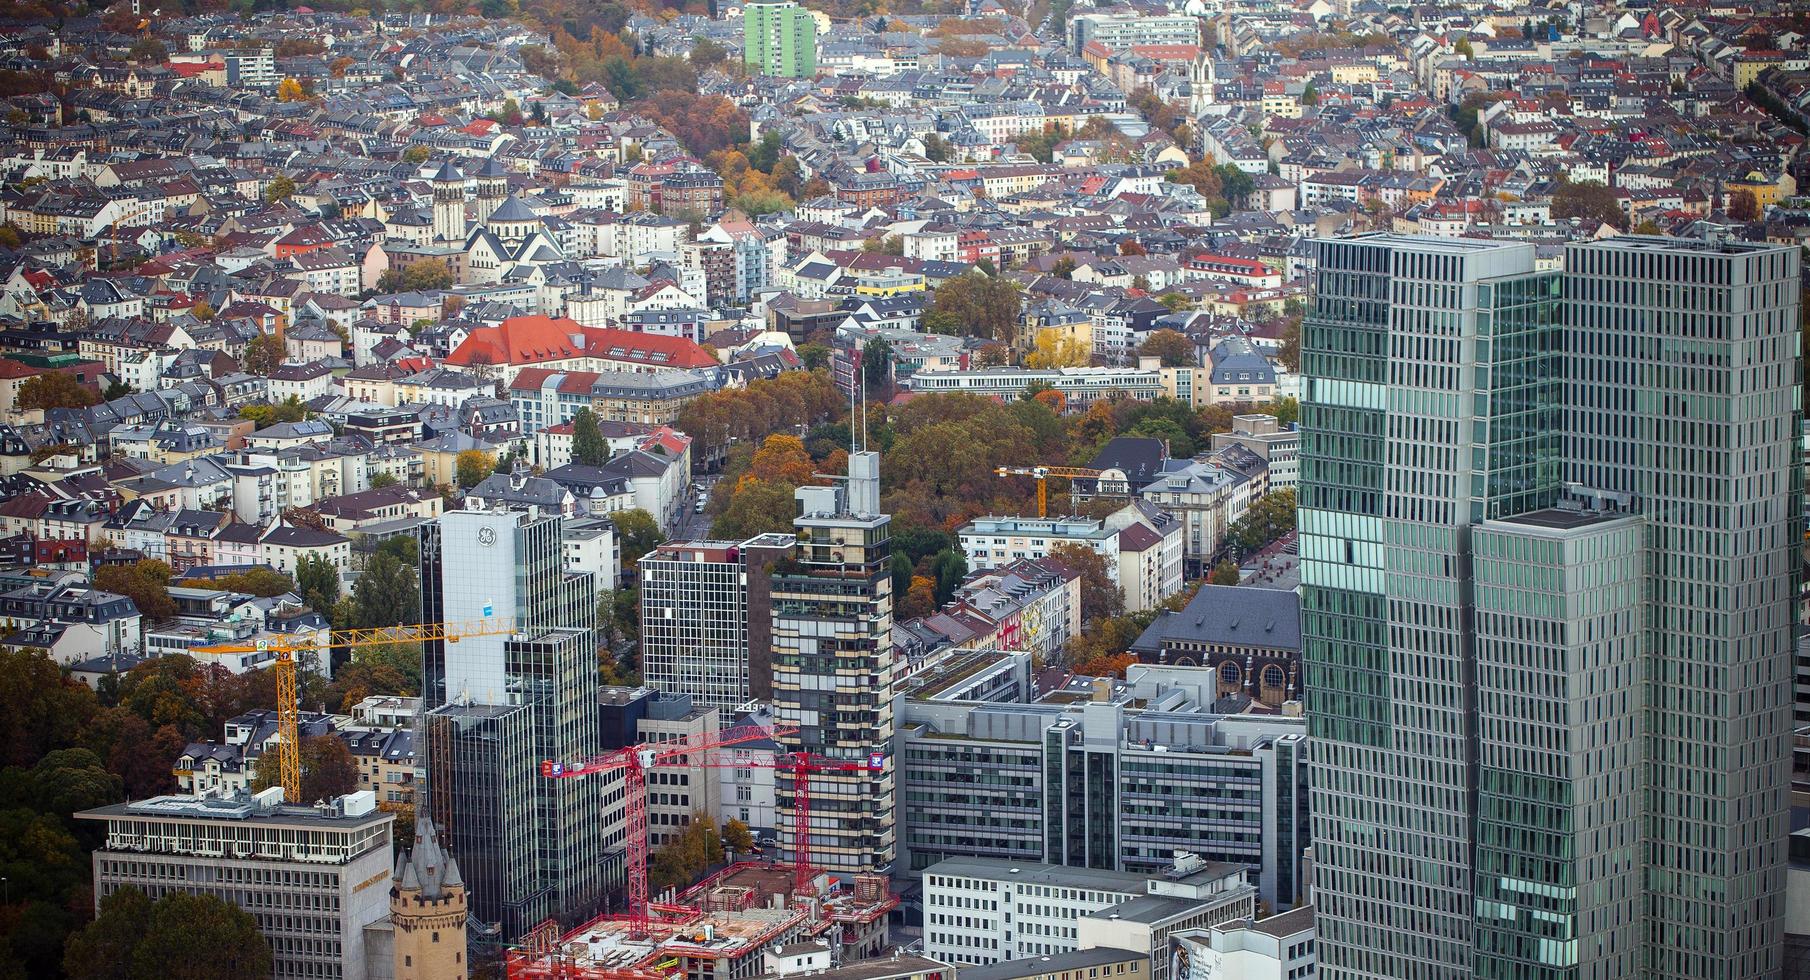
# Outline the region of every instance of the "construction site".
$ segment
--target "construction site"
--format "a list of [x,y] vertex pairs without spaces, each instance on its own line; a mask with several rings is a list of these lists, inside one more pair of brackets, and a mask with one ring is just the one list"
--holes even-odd
[[898,903],[884,875],[858,874],[844,884],[817,870],[805,876],[783,863],[742,862],[731,865],[682,892],[648,904],[647,916],[602,917],[556,938],[546,936],[506,955],[507,975],[512,980],[744,980],[768,972],[766,952],[796,943],[813,942],[827,944],[836,963],[877,956],[886,944],[888,914]]

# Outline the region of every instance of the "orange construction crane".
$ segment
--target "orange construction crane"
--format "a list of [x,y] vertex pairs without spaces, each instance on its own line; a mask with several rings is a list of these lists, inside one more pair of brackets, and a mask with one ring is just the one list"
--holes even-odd
[[510,619],[493,617],[469,622],[414,624],[363,629],[336,630],[325,633],[265,636],[252,642],[220,644],[190,649],[190,654],[211,656],[274,653],[278,723],[278,753],[280,780],[286,801],[302,804],[299,741],[299,710],[296,654],[338,647],[357,648],[433,641],[458,642],[461,638],[488,635],[505,635],[515,632]]
[[570,778],[608,772],[622,772],[625,778],[627,906],[628,918],[644,933],[649,922],[650,906],[648,898],[648,839],[646,805],[646,773],[655,766],[689,764],[688,757],[715,749],[793,734],[798,730],[793,726],[742,726],[677,740],[631,746],[577,762],[542,761],[541,775],[550,778]]
[[1038,465],[1040,466],[1002,466],[997,468],[996,472],[999,477],[1028,476],[1035,478],[1037,482],[1038,518],[1048,517],[1047,504],[1047,482],[1050,477],[1073,479],[1080,478],[1098,478],[1104,471],[1087,468]]

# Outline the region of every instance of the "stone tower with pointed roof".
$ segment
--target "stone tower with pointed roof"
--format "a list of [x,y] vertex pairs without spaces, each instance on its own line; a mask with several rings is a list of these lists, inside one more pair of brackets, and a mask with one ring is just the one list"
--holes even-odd
[[1211,44],[1205,44],[1190,67],[1190,106],[1191,114],[1197,117],[1204,113],[1215,101],[1216,72],[1213,62]]
[[464,980],[467,976],[466,947],[467,895],[456,861],[440,847],[434,826],[422,810],[417,817],[415,844],[397,860],[390,896],[395,980]]
[[476,196],[476,218],[481,223],[486,222],[508,195],[508,170],[493,157],[486,159],[475,175],[477,183]]
[[465,213],[465,176],[454,163],[448,159],[433,177],[433,220],[435,240],[440,243],[463,243],[466,236]]

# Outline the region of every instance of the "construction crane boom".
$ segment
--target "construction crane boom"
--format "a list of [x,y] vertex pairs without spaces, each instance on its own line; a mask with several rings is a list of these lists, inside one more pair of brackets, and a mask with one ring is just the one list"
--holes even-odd
[[356,648],[433,641],[456,642],[465,637],[513,634],[511,619],[492,617],[473,621],[425,623],[372,628],[335,630],[324,633],[268,636],[249,642],[228,643],[192,648],[190,654],[210,656],[268,653],[276,656],[272,668],[276,682],[279,776],[286,801],[302,803],[299,740],[299,709],[296,655],[302,652],[341,647]]
[[646,771],[654,766],[692,764],[690,756],[704,756],[695,764],[712,765],[711,750],[794,734],[796,726],[775,726],[770,729],[758,726],[741,726],[677,740],[631,746],[586,759],[573,761],[543,760],[540,774],[548,778],[572,778],[608,772],[622,771],[625,781],[626,867],[628,916],[644,932],[649,922],[646,792]]
[[1037,483],[1038,518],[1047,517],[1047,482],[1050,477],[1073,479],[1098,478],[1105,471],[1089,468],[1039,465],[1037,466],[1001,466],[996,469],[996,474],[1001,477],[1028,476],[1035,478]]

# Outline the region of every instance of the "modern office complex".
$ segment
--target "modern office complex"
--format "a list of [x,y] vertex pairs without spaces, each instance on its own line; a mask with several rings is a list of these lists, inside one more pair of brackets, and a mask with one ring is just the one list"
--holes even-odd
[[[880,512],[879,453],[857,452],[849,456],[849,476],[842,487],[799,487],[795,557],[774,564],[771,588],[775,718],[779,723],[799,726],[797,732],[779,739],[785,750],[822,755],[847,762],[874,761],[874,766],[856,771],[828,771],[810,775],[811,858],[818,866],[837,871],[889,870],[895,854],[894,768],[891,758],[897,664],[893,657],[889,517]],[[778,806],[790,811],[797,791],[793,772],[779,773]],[[793,832],[787,827],[779,834],[782,848],[794,854]]]
[[[1178,850],[1245,869],[1270,908],[1289,908],[1301,901],[1301,854],[1307,843],[1305,724],[1301,718],[1272,715],[1211,715],[1200,710],[1199,695],[1212,704],[1215,673],[1211,668],[1133,668],[1145,678],[1115,702],[1103,699],[1081,704],[986,704],[910,699],[902,704],[898,743],[902,870],[918,873],[944,859],[968,857],[1045,863],[1142,875],[1169,866]],[[1192,688],[1166,681],[1191,677]]]
[[793,0],[754,0],[743,7],[744,57],[745,63],[761,74],[784,77],[809,78],[816,74],[816,22],[810,11]]
[[1569,247],[1563,275],[1536,272],[1530,245],[1378,235],[1318,243],[1318,292],[1304,327],[1300,511],[1304,671],[1313,758],[1314,888],[1321,974],[1332,978],[1770,976],[1780,970],[1793,609],[1798,560],[1797,251],[1747,243],[1630,237]]
[[431,813],[465,872],[473,915],[513,937],[551,916],[572,922],[596,914],[604,894],[605,843],[600,816],[607,782],[618,793],[617,779],[542,779],[538,774],[542,759],[582,759],[600,752],[595,624],[597,585],[590,573],[568,571],[563,565],[561,517],[527,508],[450,511],[424,530],[421,552],[424,617],[464,623],[493,617],[513,620],[513,635],[468,636],[455,643],[430,642],[424,652],[427,694],[437,702],[427,718]]
[[639,560],[642,670],[649,685],[663,692],[688,694],[700,705],[731,711],[754,700],[772,697],[770,564],[792,552],[792,535],[768,534],[745,541],[689,541],[665,543]]
[[1083,949],[1107,949],[1142,953],[1154,980],[1169,978],[1171,935],[1253,916],[1258,897],[1239,866],[1210,862],[1183,851],[1153,874],[1133,875],[1032,862],[955,858],[934,865],[925,872],[925,952],[931,957],[958,964],[984,965],[1036,956],[1052,956]]
[[[93,854],[94,896],[97,903],[125,887],[136,888],[152,899],[173,893],[210,894],[250,912],[272,949],[273,977],[365,980],[373,959],[387,959],[388,950],[366,951],[366,927],[390,914],[389,889],[372,885],[391,879],[393,814],[379,810],[369,791],[310,806],[283,805],[280,787],[257,794],[226,797],[163,796],[84,811],[76,816],[105,824],[105,838]],[[388,972],[387,960],[376,972]]]

